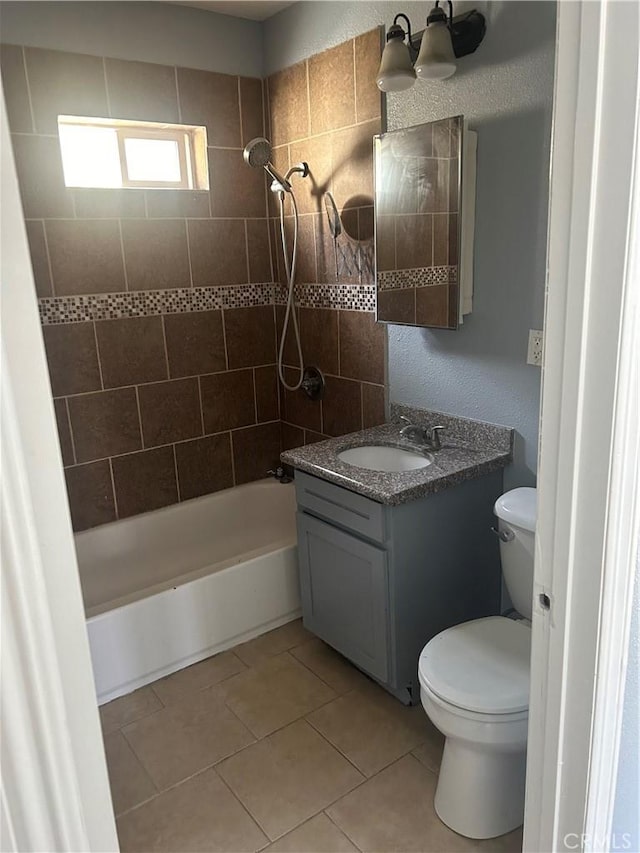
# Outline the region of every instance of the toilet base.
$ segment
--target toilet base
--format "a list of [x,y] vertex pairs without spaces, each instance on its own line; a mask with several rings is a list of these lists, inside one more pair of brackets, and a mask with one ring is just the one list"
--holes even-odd
[[454,831],[469,838],[482,839],[497,837],[513,830],[522,825],[524,817],[526,759],[526,749],[496,750],[495,744],[488,749],[456,738],[447,737],[444,750],[434,802],[435,811],[441,820]]

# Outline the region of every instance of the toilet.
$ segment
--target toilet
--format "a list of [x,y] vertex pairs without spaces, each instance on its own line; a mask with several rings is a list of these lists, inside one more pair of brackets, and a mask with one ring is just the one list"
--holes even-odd
[[524,810],[529,691],[532,599],[536,510],[536,489],[519,488],[503,494],[495,503],[503,577],[518,619],[496,616],[477,619],[450,628],[437,635],[424,647],[419,660],[419,678],[422,704],[429,718],[446,738],[434,803],[436,813],[445,824],[461,835],[477,839],[492,838],[511,831],[523,823]]

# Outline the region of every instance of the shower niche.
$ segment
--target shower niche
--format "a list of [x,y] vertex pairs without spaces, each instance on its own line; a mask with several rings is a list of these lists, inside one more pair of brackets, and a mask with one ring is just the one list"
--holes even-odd
[[473,251],[477,134],[467,128],[462,115],[374,136],[375,172],[375,237],[377,316],[379,322],[455,330],[472,310],[473,288]]

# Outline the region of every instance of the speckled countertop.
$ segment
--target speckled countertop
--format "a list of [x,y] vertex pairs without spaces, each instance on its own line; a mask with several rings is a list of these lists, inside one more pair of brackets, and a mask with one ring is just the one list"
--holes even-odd
[[[513,430],[507,427],[393,404],[391,408],[390,423],[283,452],[280,457],[284,463],[387,505],[396,505],[410,501],[505,467],[512,459]],[[399,433],[402,426],[401,415],[409,418],[412,423],[425,426],[444,425],[446,429],[441,435],[442,449],[424,453],[434,461],[425,468],[399,473],[380,472],[351,465],[338,459],[337,453],[348,448],[374,444],[400,447],[420,453],[415,443],[403,439]]]

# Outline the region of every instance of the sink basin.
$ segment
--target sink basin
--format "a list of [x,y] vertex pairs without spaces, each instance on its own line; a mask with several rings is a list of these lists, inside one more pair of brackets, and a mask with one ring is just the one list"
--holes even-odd
[[336,455],[341,461],[358,467],[376,471],[391,472],[402,472],[420,469],[431,465],[432,459],[417,452],[397,447],[378,445],[369,445],[351,448],[340,452]]

